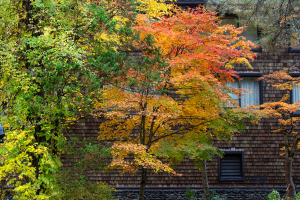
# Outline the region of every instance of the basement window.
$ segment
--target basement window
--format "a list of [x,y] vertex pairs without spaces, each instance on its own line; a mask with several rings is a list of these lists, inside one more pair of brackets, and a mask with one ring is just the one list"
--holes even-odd
[[218,157],[218,167],[219,181],[244,181],[244,152],[242,151],[224,151],[224,153],[225,153],[223,158]]

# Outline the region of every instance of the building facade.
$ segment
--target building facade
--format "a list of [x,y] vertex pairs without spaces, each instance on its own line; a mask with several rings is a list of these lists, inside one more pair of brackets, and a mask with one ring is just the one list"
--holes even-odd
[[[223,159],[213,155],[212,160],[207,163],[207,168],[209,185],[212,189],[233,188],[239,190],[261,190],[282,189],[286,188],[284,170],[285,157],[279,155],[284,152],[280,150],[283,146],[283,137],[281,133],[277,133],[271,132],[277,129],[277,119],[261,119],[258,124],[252,124],[249,120],[245,119],[246,127],[246,132],[235,133],[230,143],[223,141],[214,140],[214,144],[220,149],[224,151],[225,155]],[[263,81],[257,81],[257,78],[270,73],[297,65],[300,61],[300,52],[298,48],[286,46],[275,52],[266,52],[261,48],[252,49],[258,55],[251,64],[253,68],[249,70],[248,66],[238,65],[234,68],[243,79],[238,83],[234,83],[236,87],[251,89],[253,93],[244,99],[237,99],[242,107],[248,104],[259,105],[266,102],[279,101],[284,94],[290,94],[295,98],[290,100],[293,102],[299,100],[297,91],[285,91],[274,88],[270,84]],[[182,188],[196,188],[201,189],[202,183],[201,173],[187,156],[180,165],[176,166],[175,171],[184,175],[177,177],[171,177],[166,173],[159,173],[149,172],[147,186],[153,189]],[[140,174],[119,174],[117,170],[106,173],[97,174],[93,172],[86,172],[90,179],[96,181],[104,181],[120,190],[138,189],[140,182]],[[97,137],[100,124],[104,119],[89,117],[83,121],[76,124],[70,130],[71,133],[80,134],[86,137]],[[293,178],[296,188],[300,187],[300,153],[294,157],[293,168]],[[176,3],[183,7],[192,7],[205,2],[193,1],[185,1],[183,0]],[[244,35],[251,39],[259,36],[259,30],[250,27],[249,32]],[[234,17],[228,15],[223,22],[235,24]],[[135,52],[130,56],[138,58],[142,54]],[[246,197],[239,197],[231,199],[246,199]],[[300,73],[294,73],[293,76],[300,76]],[[64,161],[66,165],[68,161]]]
[[[264,186],[272,187],[275,186],[285,186],[284,173],[284,157],[280,156],[283,138],[281,133],[273,133],[272,131],[277,129],[277,119],[261,119],[258,124],[253,124],[245,119],[246,127],[247,131],[235,134],[230,143],[216,140],[214,142],[217,147],[225,151],[225,159],[240,163],[235,166],[228,164],[232,168],[238,168],[238,170],[231,172],[237,174],[226,174],[226,162],[221,160],[216,155],[207,165],[209,184],[214,187],[237,186],[241,187]],[[273,87],[268,83],[262,81],[257,83],[257,78],[265,74],[268,74],[286,67],[291,67],[300,62],[300,53],[290,53],[288,48],[284,48],[279,52],[262,52],[258,54],[254,62],[252,63],[253,69],[250,69],[245,66],[239,65],[234,68],[248,82],[252,81],[259,89],[252,93],[260,104],[264,102],[279,101],[284,94],[293,92],[279,90]],[[148,179],[148,185],[153,187],[158,186],[186,187],[201,186],[201,174],[195,167],[193,163],[187,157],[180,165],[176,167],[176,171],[184,176],[170,178],[168,174],[160,173],[156,174],[151,172]],[[135,186],[139,186],[139,175],[118,174],[115,170],[104,174],[89,174],[91,179],[97,181],[105,181],[112,185],[122,187]],[[71,133],[81,134],[86,137],[97,137],[97,132],[99,132],[99,126],[103,119],[96,119],[92,117],[88,117],[82,122],[75,124],[72,128]],[[295,185],[300,185],[300,154],[295,156],[293,167]],[[132,56],[139,56],[138,51]]]

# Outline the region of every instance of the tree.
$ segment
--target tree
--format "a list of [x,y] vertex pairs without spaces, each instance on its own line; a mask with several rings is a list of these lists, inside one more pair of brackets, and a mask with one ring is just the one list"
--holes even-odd
[[[234,132],[242,126],[242,118],[247,116],[253,119],[254,115],[248,110],[240,108],[234,109],[224,109],[224,105],[232,100],[226,92],[240,92],[225,86],[225,81],[233,81],[232,76],[238,76],[231,68],[234,62],[249,64],[247,59],[253,59],[254,55],[250,50],[250,42],[242,40],[238,35],[242,30],[229,25],[219,27],[216,15],[201,8],[185,11],[175,7],[169,17],[161,17],[159,21],[152,22],[144,15],[139,15],[135,29],[139,32],[141,41],[135,44],[134,48],[143,52],[145,56],[143,60],[132,60],[123,71],[121,69],[118,77],[109,82],[103,94],[107,100],[98,102],[98,116],[104,116],[107,120],[100,125],[99,140],[118,140],[112,147],[113,160],[109,168],[118,168],[126,172],[135,172],[141,166],[141,183],[139,199],[144,199],[144,192],[147,181],[147,170],[164,171],[177,175],[167,164],[161,163],[155,154],[158,148],[162,148],[159,142],[164,140],[173,141],[175,148],[179,148],[182,141],[200,140],[203,135],[215,134],[219,139],[225,138],[229,140]],[[133,154],[134,158],[132,161],[124,159]],[[225,133],[223,127],[228,127]]]
[[[155,154],[169,161],[171,165],[178,165],[183,159],[186,154],[193,162],[198,170],[201,171],[202,179],[202,184],[204,196],[204,200],[209,200],[210,198],[209,186],[208,182],[206,166],[208,161],[210,161],[212,156],[215,155],[222,157],[224,153],[214,145],[212,139],[216,136],[220,140],[224,139],[228,142],[230,142],[230,137],[232,135],[236,132],[245,131],[245,125],[242,118],[247,118],[254,119],[254,114],[258,114],[256,116],[257,118],[253,121],[257,121],[260,117],[261,113],[256,111],[252,112],[250,111],[242,112],[238,109],[234,112],[230,109],[228,113],[223,113],[223,115],[216,119],[211,122],[208,130],[199,132],[199,135],[192,135],[188,138],[184,138],[179,140],[175,142],[171,140],[161,140],[159,143],[160,147],[154,150]],[[228,136],[229,138],[223,138],[219,136]]]
[[261,38],[259,39],[260,43],[264,49],[277,49],[285,45],[295,45],[299,46],[299,37],[300,39],[299,31],[300,27],[299,24],[300,17],[299,13],[300,5],[299,1],[295,0],[272,0],[268,1],[254,0],[208,0],[209,9],[210,8],[217,10],[223,14],[228,13],[232,14],[236,14],[239,18],[238,20],[241,25],[250,25],[257,26],[261,30],[262,34]]
[[[208,200],[210,194],[209,190],[209,186],[207,177],[206,162],[210,160],[212,155],[217,155],[222,157],[223,153],[217,148],[213,145],[212,140],[213,134],[201,134],[201,135],[184,140],[177,141],[175,142],[171,140],[163,140],[159,142],[160,148],[158,148],[154,151],[156,155],[158,155],[163,158],[169,160],[171,165],[175,166],[179,164],[183,159],[186,154],[194,163],[197,169],[201,171],[202,179],[203,192],[205,200]],[[224,132],[228,130],[224,125]],[[231,126],[227,126],[231,128]],[[222,122],[221,125],[222,127]]]
[[[292,179],[292,163],[300,144],[300,132],[296,128],[300,121],[300,118],[293,115],[293,113],[299,109],[300,103],[292,103],[294,104],[285,103],[289,100],[288,95],[284,95],[280,101],[276,102],[271,102],[265,103],[257,108],[263,108],[265,116],[277,119],[278,127],[274,132],[281,133],[283,137],[283,146],[280,150],[285,151],[280,155],[285,156],[285,179],[287,187],[287,199],[295,199],[296,193],[295,186]],[[275,72],[272,74],[263,76],[262,79],[274,85],[272,86],[284,90],[291,90],[296,86],[294,85],[299,85],[300,77],[292,77],[288,74],[289,70],[286,68],[282,70]]]
[[0,85],[1,95],[0,99],[1,109],[0,122],[7,125],[5,142],[0,149],[0,154],[4,159],[0,168],[0,179],[7,178],[10,184],[15,185],[16,198],[25,199],[52,199],[60,193],[55,184],[55,173],[60,170],[61,164],[59,156],[65,143],[63,131],[71,123],[91,113],[91,107],[99,96],[103,78],[108,78],[103,76],[101,69],[92,64],[95,60],[108,55],[115,55],[110,61],[120,60],[124,57],[123,53],[116,51],[116,47],[121,46],[126,42],[123,35],[130,27],[125,26],[124,19],[131,20],[134,16],[134,4],[129,1],[83,1],[47,0],[43,1],[21,0],[14,1],[6,0],[0,0],[0,52],[1,66],[0,77],[1,81]]

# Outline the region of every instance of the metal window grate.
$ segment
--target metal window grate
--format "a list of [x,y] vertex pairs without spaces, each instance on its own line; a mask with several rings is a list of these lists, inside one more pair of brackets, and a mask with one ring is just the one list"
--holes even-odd
[[236,152],[232,151],[234,152],[225,152],[225,154],[223,158],[219,158],[219,180],[224,181],[244,180],[244,169],[243,156],[243,152]]
[[221,176],[224,177],[233,177],[231,178],[237,177],[241,177],[242,175],[242,168],[241,170],[242,164],[241,159],[241,155],[225,155],[224,158],[221,159]]

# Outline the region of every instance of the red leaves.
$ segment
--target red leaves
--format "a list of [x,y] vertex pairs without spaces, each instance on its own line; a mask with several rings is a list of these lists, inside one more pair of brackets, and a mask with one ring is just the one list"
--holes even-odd
[[163,56],[167,59],[171,67],[175,70],[181,68],[183,74],[193,66],[195,66],[194,73],[203,74],[208,74],[213,73],[214,76],[220,76],[220,80],[225,82],[233,76],[237,76],[233,70],[224,68],[225,63],[230,61],[233,62],[238,59],[241,58],[253,59],[255,55],[250,50],[249,46],[251,43],[243,41],[237,35],[241,30],[231,26],[218,27],[218,19],[215,13],[207,11],[203,8],[199,8],[195,9],[183,10],[176,8],[170,17],[164,17],[158,22],[146,22],[140,26],[134,27],[141,32],[142,37],[146,36],[149,33],[153,35],[157,46],[160,46],[163,52]]

